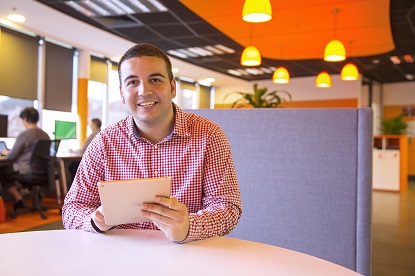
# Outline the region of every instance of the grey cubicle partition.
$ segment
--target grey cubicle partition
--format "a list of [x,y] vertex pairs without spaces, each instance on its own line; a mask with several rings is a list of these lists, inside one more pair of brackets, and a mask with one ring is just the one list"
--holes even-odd
[[219,124],[226,133],[231,145],[241,193],[243,210],[241,219],[235,230],[229,236],[278,246],[302,252],[336,263],[365,275],[371,275],[371,208],[372,142],[372,112],[370,108],[360,109],[346,108],[340,109],[203,109],[188,111],[205,117]]

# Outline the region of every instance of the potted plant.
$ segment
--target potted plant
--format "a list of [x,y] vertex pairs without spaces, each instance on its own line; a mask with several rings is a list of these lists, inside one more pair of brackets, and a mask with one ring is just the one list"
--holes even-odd
[[237,91],[229,93],[226,96],[225,94],[224,101],[229,95],[238,94],[242,96],[232,104],[231,108],[247,107],[262,108],[275,108],[279,106],[283,102],[291,101],[292,98],[290,93],[284,90],[278,90],[268,91],[267,87],[258,88],[258,84],[254,84],[254,93],[246,92],[241,92]]
[[404,114],[399,115],[393,118],[383,119],[382,122],[382,126],[383,134],[397,134],[397,135],[406,133],[405,132],[407,127],[407,123],[403,120],[404,116]]

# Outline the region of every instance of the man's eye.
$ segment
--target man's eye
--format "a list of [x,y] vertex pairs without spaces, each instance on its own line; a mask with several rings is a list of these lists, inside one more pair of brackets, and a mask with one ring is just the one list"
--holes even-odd
[[131,80],[133,81],[129,81],[127,84],[127,86],[135,85],[139,82],[136,80]]
[[157,78],[152,78],[154,79],[150,79],[151,82],[156,83],[161,82],[161,80]]

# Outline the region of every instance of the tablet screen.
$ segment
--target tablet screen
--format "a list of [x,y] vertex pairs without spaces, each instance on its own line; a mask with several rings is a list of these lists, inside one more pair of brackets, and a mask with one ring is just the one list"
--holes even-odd
[[104,210],[105,223],[108,225],[116,225],[130,223],[136,223],[150,221],[150,219],[141,216],[141,205],[144,203],[154,203],[156,196],[170,197],[171,185],[171,177],[161,177],[157,178],[146,178],[126,180],[106,181],[102,181],[98,183],[98,189],[102,206]]

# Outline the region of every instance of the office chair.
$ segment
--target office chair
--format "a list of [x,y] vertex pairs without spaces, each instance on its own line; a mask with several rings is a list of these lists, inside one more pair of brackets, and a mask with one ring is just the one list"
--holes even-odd
[[45,195],[45,191],[53,190],[56,180],[60,178],[58,164],[56,161],[56,153],[60,140],[38,140],[34,145],[30,161],[31,172],[27,174],[20,174],[18,173],[14,175],[14,179],[21,183],[23,187],[29,189],[32,203],[30,206],[12,211],[11,216],[12,218],[16,218],[18,214],[24,213],[30,211],[34,212],[35,211],[39,212],[42,219],[46,219],[47,217],[45,210],[52,208],[61,208],[42,206],[42,200]]

